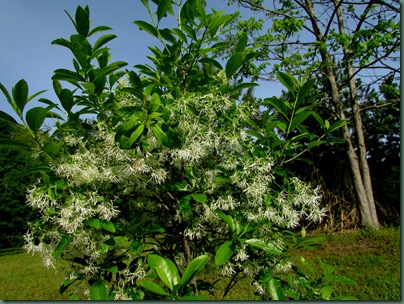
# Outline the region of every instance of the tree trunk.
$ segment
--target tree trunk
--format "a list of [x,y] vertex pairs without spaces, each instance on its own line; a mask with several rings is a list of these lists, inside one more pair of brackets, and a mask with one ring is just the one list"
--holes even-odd
[[[346,142],[347,150],[347,154],[353,177],[354,185],[357,196],[361,218],[362,225],[376,229],[380,228],[377,217],[370,178],[370,174],[366,158],[366,146],[365,146],[361,119],[360,116],[359,106],[354,98],[352,104],[354,115],[355,125],[354,125],[358,140],[360,160],[355,151],[350,130],[346,124],[343,128],[343,136]],[[317,19],[315,15],[313,4],[311,0],[306,0],[304,8],[308,14],[313,27],[317,42],[319,42],[319,49],[322,59],[321,72],[327,77],[330,87],[330,92],[328,93],[338,115],[340,120],[347,121],[338,88],[337,78],[334,72],[332,60],[330,55],[324,42],[324,38],[317,23]],[[351,88],[351,92],[356,98],[356,85],[352,76],[354,86]]]
[[[370,215],[369,221],[371,222],[371,227],[377,229],[379,228],[379,223],[376,210],[370,172],[366,155],[366,146],[364,137],[362,120],[360,112],[360,108],[358,102],[358,98],[356,82],[354,75],[354,70],[351,57],[351,52],[345,44],[343,47],[343,51],[347,64],[347,74],[349,81],[349,87],[350,101],[353,114],[354,126],[359,154],[360,173],[365,190],[366,199]],[[340,7],[338,5],[337,0],[334,0],[335,9],[337,14],[339,30],[341,35],[346,35],[345,30],[344,21]]]

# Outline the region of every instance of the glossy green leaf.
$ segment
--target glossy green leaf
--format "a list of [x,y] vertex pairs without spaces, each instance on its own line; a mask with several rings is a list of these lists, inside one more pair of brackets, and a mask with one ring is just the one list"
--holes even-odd
[[111,222],[104,220],[100,220],[100,226],[101,228],[110,232],[115,233],[116,230],[114,224]]
[[248,41],[248,37],[245,33],[240,39],[236,45],[235,49],[235,53],[243,53],[247,46]]
[[177,28],[175,28],[171,29],[172,32],[180,38],[180,40],[187,44],[188,42],[186,35],[181,30]]
[[321,290],[321,298],[325,300],[329,300],[329,298],[331,295],[333,291],[333,287],[330,285],[325,285]]
[[106,288],[104,284],[101,280],[97,280],[90,285],[90,300],[107,300],[107,292]]
[[207,200],[207,196],[205,194],[201,193],[195,193],[190,195],[192,196],[192,197],[196,202],[203,203]]
[[145,124],[143,123],[141,123],[131,135],[129,139],[129,145],[132,146],[141,136],[145,128]]
[[70,235],[64,235],[56,247],[53,255],[55,258],[59,258],[64,250],[65,250],[72,240],[72,236]]
[[15,86],[12,89],[12,93],[13,99],[19,110],[20,115],[23,111],[25,106],[28,101],[28,86],[27,82],[23,79],[21,79],[21,80],[17,82]]
[[82,279],[84,277],[79,275],[79,276],[76,277],[71,279],[66,279],[61,286],[58,293],[63,294],[67,288],[71,286],[71,285],[77,281]]
[[152,282],[148,280],[142,279],[137,281],[136,282],[137,286],[142,287],[151,292],[160,295],[168,295],[166,291],[164,291],[164,289],[155,283]]
[[225,221],[229,226],[231,232],[235,232],[236,226],[234,220],[230,215],[226,215],[225,213],[220,210],[215,210],[215,213]]
[[43,149],[45,152],[47,154],[52,158],[54,159],[59,152],[61,148],[62,144],[61,142],[49,141],[50,142],[45,142]]
[[225,69],[227,78],[229,78],[230,79],[237,71],[242,65],[243,55],[242,53],[235,53],[235,54],[231,56],[229,60],[227,61]]
[[74,104],[73,97],[73,92],[68,89],[62,89],[58,95],[60,101],[63,107],[66,111],[66,112],[70,112]]
[[2,83],[0,81],[0,88],[6,98],[7,102],[12,106],[15,111],[16,109],[15,104],[14,104],[12,99],[8,91]]
[[118,245],[122,243],[127,241],[127,238],[123,236],[115,236],[105,241],[104,244],[105,244],[110,247],[113,247]]
[[189,282],[199,274],[207,263],[209,259],[209,256],[205,255],[201,255],[193,259],[189,264],[185,270],[179,284],[179,290],[183,289]]
[[98,26],[94,28],[93,28],[88,35],[89,37],[96,33],[109,30],[111,30],[113,29],[107,26]]
[[157,10],[157,16],[159,22],[166,14],[167,12],[171,7],[172,3],[172,0],[161,0],[158,5]]
[[90,226],[98,229],[101,228],[101,223],[99,219],[90,219],[86,221],[86,224]]
[[346,125],[347,123],[345,121],[341,120],[334,122],[332,125],[327,128],[327,133],[330,133]]
[[148,265],[153,269],[154,269],[159,277],[168,288],[173,291],[175,285],[179,284],[180,279],[177,268],[173,262],[168,259],[165,259],[157,255],[152,254],[147,256]]
[[268,283],[268,289],[272,299],[275,300],[285,300],[282,288],[280,283],[279,280],[275,279],[276,278],[271,278]]
[[315,82],[315,79],[311,79],[309,80],[303,84],[303,86],[299,89],[298,94],[298,102],[302,102],[307,95],[309,93],[313,86]]
[[26,114],[26,121],[28,125],[32,132],[36,135],[38,131],[42,125],[47,115],[47,110],[41,107],[37,107],[30,109]]
[[314,147],[319,146],[319,145],[327,143],[326,141],[321,141],[321,140],[319,141],[314,141],[310,142],[307,148],[310,149]]
[[143,30],[147,32],[157,38],[158,38],[158,33],[155,27],[152,25],[144,21],[139,20],[132,22],[139,27],[139,29]]
[[255,87],[260,85],[256,83],[242,83],[238,85],[233,88],[232,91],[237,91],[242,90],[248,88],[250,88]]
[[312,114],[312,112],[310,111],[308,112],[303,112],[299,114],[294,117],[292,122],[291,123],[290,130],[292,131]]
[[76,29],[78,33],[84,37],[87,37],[89,32],[90,24],[89,14],[87,9],[83,8],[79,5],[76,10],[75,18],[76,24]]
[[97,50],[104,45],[110,41],[116,38],[117,36],[113,34],[106,34],[108,35],[104,35],[99,38],[98,38],[93,47],[93,51]]
[[102,76],[108,75],[123,67],[127,65],[127,63],[123,61],[116,61],[118,62],[114,62],[105,67],[101,69],[98,69],[96,73],[96,77],[95,77],[94,81],[98,79],[100,77],[104,77]]
[[249,239],[245,241],[245,243],[250,245],[250,246],[258,248],[263,250],[271,254],[277,255],[282,253],[283,252],[279,249],[273,244],[266,241],[264,241],[260,239]]
[[276,75],[278,79],[288,90],[290,92],[294,94],[296,89],[297,83],[296,79],[291,75],[291,74],[279,71],[278,72],[277,70]]
[[222,265],[226,263],[231,257],[235,251],[236,248],[233,241],[226,241],[220,246],[216,253],[215,258],[215,264],[218,265]]
[[0,119],[1,119],[5,120],[14,124],[18,124],[16,120],[13,117],[6,113],[0,110]]

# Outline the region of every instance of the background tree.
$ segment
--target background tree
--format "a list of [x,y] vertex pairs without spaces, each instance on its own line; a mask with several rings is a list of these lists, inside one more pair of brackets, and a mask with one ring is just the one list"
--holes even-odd
[[[40,175],[28,171],[36,167],[38,164],[32,157],[30,151],[9,145],[0,147],[0,248],[20,247],[24,244],[23,235],[28,229],[28,222],[38,218],[37,212],[26,205],[26,195],[27,189]],[[14,125],[6,120],[0,119],[0,140],[12,139],[23,142],[32,142],[32,138],[21,128]]]
[[[278,1],[260,1],[240,0],[229,2],[238,4],[262,15],[258,21],[255,17],[238,21],[238,32],[228,36],[231,42],[234,38],[248,32],[250,45],[258,50],[259,59],[255,64],[245,65],[242,71],[247,75],[257,78],[272,79],[274,71],[284,69],[296,74],[308,71],[317,77],[317,84],[322,95],[320,99],[326,107],[333,109],[334,118],[348,122],[342,129],[342,136],[346,143],[346,154],[352,174],[353,182],[360,212],[362,225],[374,228],[379,228],[368,161],[363,123],[361,113],[362,96],[358,90],[358,81],[369,87],[379,85],[387,77],[398,78],[400,69],[396,63],[400,44],[399,1],[365,1],[360,3],[348,1],[314,2],[310,0]],[[363,79],[370,76],[369,81]]]

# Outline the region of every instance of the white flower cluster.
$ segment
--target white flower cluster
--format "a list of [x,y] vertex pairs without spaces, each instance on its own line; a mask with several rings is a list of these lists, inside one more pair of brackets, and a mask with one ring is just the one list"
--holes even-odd
[[[267,222],[282,227],[296,227],[302,218],[318,221],[324,216],[325,211],[320,209],[318,189],[314,189],[297,179],[290,180],[293,191],[276,193],[271,187],[274,178],[272,174],[274,162],[270,155],[258,156],[248,150],[252,141],[244,129],[247,119],[257,114],[255,110],[243,104],[237,105],[229,97],[209,94],[202,96],[194,95],[179,99],[165,109],[171,112],[169,124],[173,125],[181,144],[174,149],[162,146],[150,130],[140,138],[147,150],[136,149],[122,150],[114,139],[114,132],[101,122],[94,123],[91,137],[85,140],[72,134],[63,137],[64,151],[58,159],[52,161],[51,165],[54,175],[66,184],[60,189],[57,184],[44,186],[34,185],[29,189],[27,197],[29,205],[39,209],[43,215],[42,222],[53,228],[33,228],[25,237],[27,250],[42,252],[48,266],[54,266],[53,252],[65,234],[71,235],[72,240],[65,254],[69,257],[86,257],[89,265],[79,271],[91,275],[98,271],[97,265],[103,261],[108,250],[101,251],[102,244],[112,236],[104,230],[89,228],[85,221],[96,218],[107,221],[118,220],[119,212],[117,201],[123,196],[130,197],[130,205],[136,213],[146,214],[159,213],[154,218],[150,218],[149,224],[158,223],[169,225],[183,224],[184,218],[178,209],[172,215],[160,212],[168,209],[164,204],[168,194],[161,187],[174,180],[171,170],[178,172],[193,168],[194,179],[188,189],[207,194],[208,200],[204,203],[192,204],[193,220],[182,233],[192,241],[219,236],[228,232],[228,226],[215,212],[219,210],[225,213],[235,213],[245,221],[258,223]],[[236,266],[249,276],[256,275],[263,266],[249,260],[248,247],[244,245],[235,252],[234,265],[230,262],[223,266],[223,274],[232,275]],[[136,273],[130,271],[122,272],[124,284],[133,284],[135,279],[144,276],[146,272],[142,270]],[[268,225],[260,225],[257,235],[269,239],[281,248],[281,241],[270,237],[272,232]],[[115,292],[117,299],[125,299],[124,286]],[[38,230],[40,235],[38,244]]]

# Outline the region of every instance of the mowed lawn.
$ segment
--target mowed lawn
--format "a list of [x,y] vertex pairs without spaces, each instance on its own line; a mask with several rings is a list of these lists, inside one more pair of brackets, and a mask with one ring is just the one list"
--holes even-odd
[[[322,245],[311,251],[306,250],[293,253],[293,259],[298,264],[300,254],[317,270],[321,270],[318,261],[318,256],[326,263],[335,267],[334,274],[348,277],[356,281],[356,285],[339,285],[335,287],[336,295],[349,295],[361,300],[400,300],[400,228],[384,228],[377,232],[353,231],[347,233],[325,234],[326,240]],[[59,295],[59,289],[64,280],[62,274],[45,268],[39,255],[31,255],[18,250],[0,251],[0,300],[67,300],[67,295]],[[241,280],[224,299],[229,300],[252,300],[259,298],[253,295],[254,289],[248,280]],[[222,279],[215,286],[214,295],[204,294],[216,300],[222,299],[223,291],[226,287],[228,280],[214,273],[205,274],[201,277],[213,282],[217,279]],[[315,236],[319,236],[319,232],[310,233]]]

